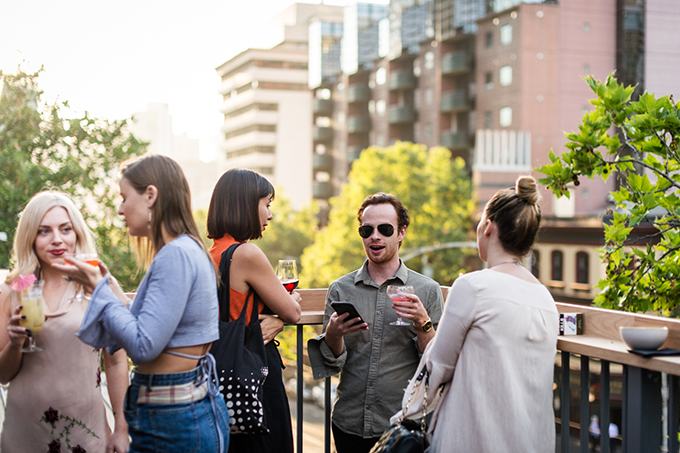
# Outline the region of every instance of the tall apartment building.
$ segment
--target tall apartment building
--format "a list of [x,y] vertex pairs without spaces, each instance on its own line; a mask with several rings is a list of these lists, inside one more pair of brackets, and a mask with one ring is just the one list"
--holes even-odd
[[[558,155],[565,147],[564,132],[576,131],[585,112],[593,108],[587,100],[595,97],[581,77],[591,75],[601,80],[614,71],[622,82],[639,85],[638,94],[647,89],[660,95],[678,92],[677,72],[680,67],[680,13],[673,0],[394,0],[386,7],[360,3],[345,10],[342,63],[343,73],[309,82],[326,125],[314,134],[315,149],[323,139],[323,154],[333,156],[323,191],[314,192],[320,200],[338,194],[352,163],[368,145],[386,146],[398,140],[445,146],[468,163],[479,208],[500,188],[511,186],[519,174],[534,174],[533,169],[548,162],[550,148]],[[579,186],[571,188],[571,198],[557,200],[546,192],[542,205],[547,227],[532,267],[544,282],[565,298],[585,300],[592,296],[592,285],[603,275],[596,247],[602,245],[602,215],[610,204],[608,196],[615,183],[614,177],[607,182],[582,179]],[[364,43],[365,51],[358,51],[354,43],[357,30],[371,30],[372,41]]]
[[312,200],[312,94],[308,87],[308,49],[310,24],[316,22],[342,22],[342,8],[337,6],[302,4],[296,3],[280,13],[267,26],[269,32],[276,32],[271,47],[261,49],[251,48],[226,61],[216,69],[221,81],[219,92],[223,97],[221,111],[224,115],[224,123],[221,129],[223,140],[222,149],[226,157],[227,168],[248,168],[257,171],[270,180],[275,187],[283,188],[294,208],[300,208]]
[[171,117],[168,104],[162,103],[149,103],[147,110],[134,113],[134,120],[130,125],[131,130],[138,139],[149,143],[147,150],[150,153],[167,155],[178,162],[184,172],[190,187],[193,209],[207,210],[214,186],[224,170],[223,163],[223,158],[207,163],[200,160],[199,151],[199,141],[188,137],[186,133],[174,135]]

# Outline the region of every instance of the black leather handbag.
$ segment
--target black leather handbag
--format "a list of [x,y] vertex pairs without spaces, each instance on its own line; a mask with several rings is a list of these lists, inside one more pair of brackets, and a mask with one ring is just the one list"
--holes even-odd
[[[263,385],[268,373],[267,359],[258,316],[258,306],[256,293],[250,288],[239,318],[229,322],[229,270],[233,253],[240,244],[233,244],[222,254],[219,267],[222,283],[218,289],[220,311],[219,330],[220,338],[212,344],[210,352],[216,359],[218,379],[217,384],[225,399],[230,418],[230,434],[268,434],[263,406]],[[249,309],[249,301],[251,313],[250,324],[246,323],[246,314]]]
[[[407,419],[403,416],[389,427],[370,451],[370,453],[423,453],[427,446],[425,436],[427,429],[426,423],[427,405],[427,394],[429,386],[429,374],[425,366],[416,379],[419,381],[425,380],[425,388],[423,408],[423,413],[420,423],[414,420]],[[403,409],[402,414],[406,413],[415,392],[416,387],[415,385],[408,400]]]

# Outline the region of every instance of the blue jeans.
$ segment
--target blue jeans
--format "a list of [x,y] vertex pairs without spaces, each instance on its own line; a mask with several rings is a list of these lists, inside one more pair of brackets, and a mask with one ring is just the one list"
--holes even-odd
[[144,453],[199,452],[206,453],[219,452],[218,430],[222,430],[226,451],[229,441],[229,418],[224,400],[221,396],[214,398],[219,420],[216,420],[211,403],[210,394],[200,401],[182,404],[136,404],[140,385],[145,385],[150,387],[182,384],[199,380],[202,371],[198,368],[189,372],[170,374],[147,375],[135,373],[125,398],[124,409],[125,418],[129,425],[129,432],[131,439],[129,453]]

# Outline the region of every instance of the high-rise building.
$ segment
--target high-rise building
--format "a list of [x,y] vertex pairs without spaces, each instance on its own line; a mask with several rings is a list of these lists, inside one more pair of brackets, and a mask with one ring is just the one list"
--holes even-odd
[[270,47],[259,49],[251,48],[231,58],[216,69],[221,78],[220,93],[223,97],[221,111],[224,115],[224,123],[221,130],[223,139],[222,149],[226,157],[227,168],[247,168],[257,171],[270,180],[275,187],[283,189],[294,208],[300,208],[312,199],[312,95],[308,85],[308,48],[310,27],[317,28],[319,33],[314,33],[313,45],[337,55],[337,63],[334,68],[326,59],[319,59],[325,66],[313,75],[319,77],[333,69],[339,72],[339,44],[321,37],[324,33],[338,40],[337,31],[331,24],[342,22],[342,8],[337,6],[304,4],[296,3],[280,13],[266,27],[273,37]]
[[[323,190],[315,190],[314,198],[325,199],[339,193],[354,160],[370,145],[386,146],[400,140],[444,146],[467,161],[479,210],[499,188],[511,186],[521,173],[541,177],[532,170],[549,162],[549,150],[559,154],[567,141],[563,133],[577,130],[584,113],[593,108],[588,101],[595,96],[581,78],[590,75],[602,80],[614,71],[621,82],[638,85],[637,95],[647,90],[663,96],[679,89],[676,74],[680,66],[680,13],[673,0],[392,0],[387,8],[359,4],[345,9],[342,62],[343,75],[324,78],[324,83],[310,84],[319,110],[315,114],[314,150],[333,157],[325,159]],[[609,194],[616,184],[614,177],[605,182],[583,178],[578,186],[570,187],[570,198],[557,199],[545,192],[542,207],[547,230],[533,266],[540,278],[562,296],[586,300],[592,296],[592,285],[603,275],[594,240],[602,231],[602,215],[611,204]],[[357,45],[362,28],[372,41]],[[356,50],[363,44],[365,52]]]
[[223,165],[224,159],[218,159],[209,163],[203,162],[199,155],[199,140],[188,137],[186,133],[180,134],[174,134],[168,103],[150,103],[145,111],[137,112],[133,115],[134,120],[130,125],[131,130],[138,139],[149,143],[147,152],[166,155],[178,162],[186,177],[190,187],[193,209],[207,210],[214,186],[224,169]]

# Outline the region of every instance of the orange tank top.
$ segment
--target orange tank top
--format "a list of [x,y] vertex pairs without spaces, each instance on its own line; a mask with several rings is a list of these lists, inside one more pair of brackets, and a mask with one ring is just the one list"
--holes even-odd
[[[213,245],[210,247],[209,252],[213,259],[215,266],[217,272],[222,254],[233,244],[238,242],[233,237],[226,233],[222,238],[213,241]],[[230,287],[229,321],[237,319],[239,317],[245,303],[248,292],[240,292]],[[262,313],[265,306],[263,302],[259,299],[258,308],[258,313]],[[247,323],[250,323],[251,313],[252,313],[249,309],[246,315],[246,319]]]

